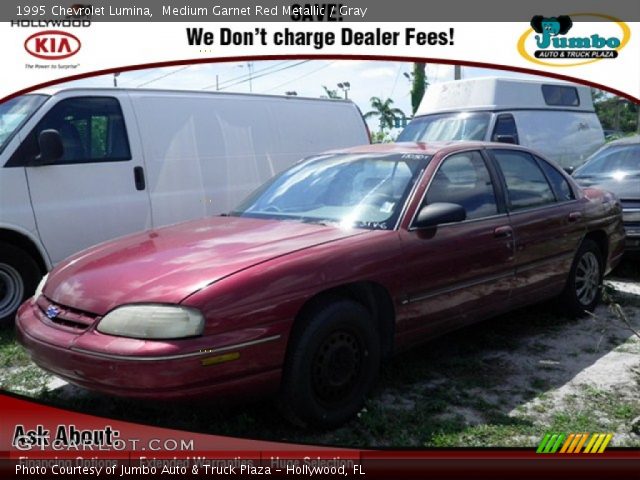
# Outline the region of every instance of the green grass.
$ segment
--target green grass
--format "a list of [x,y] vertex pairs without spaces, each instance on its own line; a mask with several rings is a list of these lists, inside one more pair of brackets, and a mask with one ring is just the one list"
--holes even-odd
[[15,341],[15,333],[13,329],[1,328],[0,331],[0,368],[25,366],[31,364],[29,357],[21,346]]

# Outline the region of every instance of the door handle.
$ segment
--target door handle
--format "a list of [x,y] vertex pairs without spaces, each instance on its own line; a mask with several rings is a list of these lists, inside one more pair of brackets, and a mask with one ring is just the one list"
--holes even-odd
[[513,232],[512,228],[509,226],[499,226],[501,227],[496,227],[494,230],[494,237],[499,238],[509,238],[512,236]]
[[581,212],[571,212],[568,217],[569,222],[576,222],[580,220],[581,220],[582,216]]
[[136,190],[140,191],[145,190],[146,186],[145,177],[143,167],[139,166],[138,166],[134,168],[134,179]]

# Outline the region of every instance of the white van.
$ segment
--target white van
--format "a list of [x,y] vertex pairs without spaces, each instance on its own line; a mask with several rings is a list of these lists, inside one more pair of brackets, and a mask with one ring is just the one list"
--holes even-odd
[[479,78],[446,82],[430,85],[426,92],[414,118],[398,137],[397,141],[425,141],[478,140],[519,144],[536,150],[566,168],[579,166],[598,148],[604,143],[604,134],[599,120],[595,112],[589,87],[557,82],[503,78]]
[[10,321],[22,300],[33,292],[42,273],[71,254],[94,244],[133,232],[228,211],[249,192],[283,169],[305,156],[326,150],[369,143],[368,129],[357,106],[347,101],[241,94],[130,89],[65,89],[24,95],[0,104],[0,323]]

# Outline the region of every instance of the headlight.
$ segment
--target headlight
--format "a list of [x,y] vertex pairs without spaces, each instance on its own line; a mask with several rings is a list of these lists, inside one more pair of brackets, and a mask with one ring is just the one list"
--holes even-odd
[[42,279],[38,285],[34,294],[33,298],[35,299],[39,298],[42,293],[42,292],[47,281],[49,275],[47,273]]
[[201,335],[204,328],[204,318],[200,312],[193,309],[177,306],[151,305],[131,305],[118,308],[107,314],[99,323],[97,328],[99,332],[112,335],[145,339],[173,339]]

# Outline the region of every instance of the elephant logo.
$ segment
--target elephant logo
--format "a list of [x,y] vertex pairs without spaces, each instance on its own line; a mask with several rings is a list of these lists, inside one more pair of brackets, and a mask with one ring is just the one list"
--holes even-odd
[[545,17],[540,15],[536,15],[532,19],[530,23],[531,26],[536,33],[541,34],[535,36],[537,42],[538,48],[548,48],[551,43],[551,38],[560,35],[566,35],[573,25],[573,23],[570,17],[566,15],[561,15],[557,17]]

